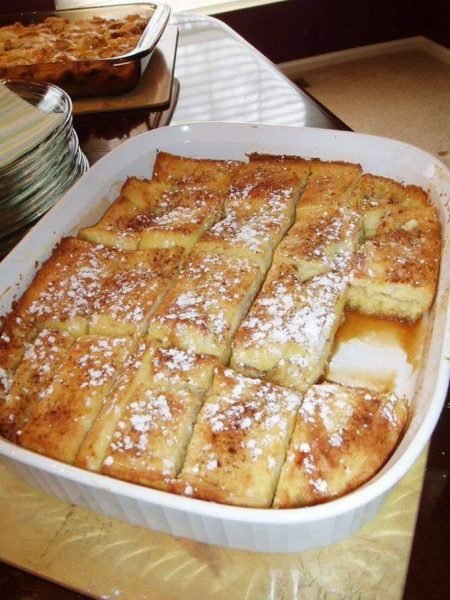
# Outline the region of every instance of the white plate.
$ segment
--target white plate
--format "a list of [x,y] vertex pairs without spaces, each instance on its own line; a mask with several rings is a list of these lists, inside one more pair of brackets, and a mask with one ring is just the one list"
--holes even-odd
[[[449,377],[449,270],[442,267],[437,296],[433,311],[433,324],[425,358],[417,378],[412,421],[404,438],[386,466],[367,484],[349,495],[325,504],[306,508],[285,510],[255,509],[226,506],[178,496],[113,479],[60,463],[0,440],[0,452],[24,478],[48,492],[68,501],[129,522],[164,532],[222,546],[265,552],[283,552],[300,551],[330,544],[350,535],[375,515],[384,498],[417,459],[431,435],[444,403]],[[439,211],[442,224],[446,226],[442,265],[448,265],[450,248],[448,237],[450,172],[442,163],[424,151],[397,141],[355,133],[319,129],[222,123],[196,123],[158,129],[136,137],[118,147],[92,167],[35,227],[0,265],[0,315],[8,310],[13,300],[25,290],[35,271],[36,265],[47,258],[57,240],[97,220],[114,197],[125,178],[130,175],[150,177],[156,149],[193,157],[242,159],[250,152],[281,153],[360,162],[364,171],[419,185],[428,190]]]

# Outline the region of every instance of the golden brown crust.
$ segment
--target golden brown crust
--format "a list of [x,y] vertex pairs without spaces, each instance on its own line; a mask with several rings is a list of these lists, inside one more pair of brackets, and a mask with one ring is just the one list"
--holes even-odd
[[111,391],[109,402],[104,405],[97,419],[79,451],[75,463],[93,470],[100,470],[105,474],[154,487],[165,487],[168,481],[176,475],[181,467],[187,444],[192,432],[192,427],[206,391],[211,383],[214,369],[219,362],[215,358],[171,348],[165,348],[143,343],[124,365],[123,373]]
[[252,201],[261,202],[269,202],[273,197],[290,195],[301,188],[298,177],[288,169],[281,168],[279,163],[261,162],[263,163],[249,163],[240,165],[234,168],[230,183],[230,196],[227,205],[232,206],[236,202],[240,204],[245,200],[247,203]]
[[160,182],[152,179],[133,177],[128,177],[122,186],[119,196],[130,202],[137,208],[147,212],[158,214],[164,214],[167,208],[173,206],[173,194],[177,195],[178,188],[175,187],[165,182]]
[[0,366],[6,369],[15,368],[20,360],[25,350],[25,344],[36,336],[39,330],[48,326],[52,328],[65,326],[66,330],[76,335],[87,334],[88,316],[91,311],[91,303],[98,293],[101,281],[110,273],[110,253],[105,252],[86,242],[70,237],[61,240],[49,258],[36,273],[30,285],[20,299],[14,304],[11,312],[6,316],[0,338]]
[[275,155],[271,154],[254,152],[248,155],[250,162],[260,164],[272,165],[276,168],[291,172],[298,180],[301,189],[303,189],[306,184],[311,171],[311,161],[299,156],[285,155]]
[[231,190],[225,202],[225,217],[202,235],[195,248],[201,252],[216,253],[249,259],[259,265],[263,272],[267,271],[271,263],[273,251],[294,220],[295,208],[300,192],[300,188],[291,176],[286,176],[278,170],[271,168],[270,172],[262,171],[264,175],[261,181],[257,179],[256,173],[262,174],[260,170],[253,169],[251,173],[247,173],[248,166],[235,169],[231,184]]
[[200,354],[210,354],[227,361],[232,337],[258,290],[262,277],[260,269],[246,259],[198,252],[194,252],[189,258],[156,312],[151,319],[149,327],[149,336],[166,344],[186,350],[192,350]]
[[349,388],[327,383],[311,387],[301,405],[286,460],[283,466],[273,505],[278,508],[288,508],[312,505],[330,500],[350,492],[364,483],[382,467],[401,439],[408,417],[407,401],[392,394],[380,394],[357,388]]
[[370,174],[363,174],[356,183],[351,194],[351,201],[357,210],[361,212],[369,211],[379,207],[390,208],[397,206],[401,206],[411,208],[428,206],[428,199],[426,194],[423,190],[416,186],[405,186],[400,183],[385,177],[377,176]]
[[89,19],[80,19],[72,21],[56,16],[47,17],[40,23],[24,25],[18,22],[0,28],[0,67],[6,67],[20,65],[30,65],[41,63],[65,62],[116,57],[133,50],[137,44],[147,24],[147,20],[137,15],[131,15],[123,19],[109,19],[98,17],[93,17]]
[[310,205],[315,206],[319,205],[328,206],[349,206],[349,197],[353,186],[358,180],[362,172],[360,165],[336,161],[322,161],[315,159],[311,161],[311,173],[298,205],[298,211],[304,207]]
[[297,221],[278,246],[274,255],[274,264],[291,264],[296,266],[299,279],[303,281],[320,274],[338,270],[343,271],[349,267],[352,256],[362,237],[362,224],[360,215],[356,212],[342,207],[330,207],[325,208],[321,207],[306,207],[297,212]]
[[117,375],[121,365],[133,346],[132,338],[109,338],[98,336],[82,336],[77,340],[61,363],[44,395],[35,406],[22,430],[16,433],[19,444],[27,448],[70,464],[74,461],[83,440],[93,423]]
[[166,248],[179,245],[189,251],[201,234],[222,216],[224,197],[222,193],[213,190],[186,186],[178,187],[158,182],[129,178],[123,186],[120,195],[97,224],[81,230],[79,235],[89,241],[125,249]]
[[[160,469],[159,476],[154,462],[153,469],[146,470],[145,465],[140,466],[141,476],[136,472],[140,462],[139,448],[131,443],[131,439],[140,439],[138,434],[148,433],[150,426],[145,416],[149,410],[157,411],[159,393],[170,395],[170,405],[177,407],[177,392],[189,393],[187,400],[191,399],[191,408],[186,401],[185,420],[185,428],[189,426],[189,418],[193,419],[198,409],[197,404],[211,384],[214,369],[218,364],[218,360],[211,356],[201,355],[172,348],[163,348],[151,342],[142,342],[134,353],[125,362],[120,376],[111,391],[109,401],[104,404],[92,428],[87,435],[76,457],[75,464],[96,471],[113,462],[111,458],[104,464],[113,443],[115,454],[119,455],[112,468],[106,470],[113,476],[142,481],[144,476],[157,480],[167,479]],[[176,444],[173,439],[177,432],[176,423],[172,423],[172,441],[170,445],[174,453],[180,451],[181,436]],[[124,472],[126,460],[129,460],[132,473],[128,476],[118,474]],[[147,450],[154,453],[157,441],[153,445],[146,443]],[[130,434],[128,444],[124,444],[126,426]],[[166,445],[166,459],[171,448]],[[124,420],[127,414],[127,427]]]
[[217,191],[227,191],[229,186],[230,180],[234,170],[240,163],[237,161],[205,159],[198,159],[179,156],[166,152],[161,151],[157,153],[153,170],[153,176],[156,181],[169,183],[175,185],[189,185],[195,187],[212,187]]
[[286,450],[301,397],[292,391],[237,374],[230,369],[220,369],[215,376],[212,388],[203,406],[188,447],[186,459],[179,480],[179,486],[185,494],[218,502],[257,507],[270,507],[279,472]]
[[12,441],[16,440],[16,431],[21,430],[36,406],[45,395],[45,391],[51,383],[55,373],[74,341],[73,337],[66,332],[44,329],[37,336],[32,343],[26,345],[24,356],[15,372],[10,372],[9,377],[4,379],[4,395],[0,402],[0,435]]
[[280,385],[285,385],[303,391],[321,375],[330,351],[333,338],[340,321],[344,306],[344,296],[347,283],[347,277],[338,271],[316,276],[305,282],[300,282],[295,266],[287,264],[272,267],[261,290],[247,316],[238,330],[233,342],[231,364],[236,370],[248,374],[255,374]]
[[15,367],[23,354],[25,343],[32,340],[41,328],[61,329],[78,336],[88,333],[109,334],[113,328],[116,335],[125,335],[142,332],[146,327],[150,316],[179,268],[184,255],[183,248],[156,249],[129,251],[97,245],[74,238],[65,238],[59,244],[51,256],[37,273],[30,286],[6,318],[1,338],[0,353],[0,364],[6,369]]
[[126,357],[121,370],[108,395],[108,400],[102,404],[101,408],[92,426],[85,436],[74,460],[75,465],[94,471],[99,471],[106,455],[113,433],[124,409],[131,396],[140,385],[147,380],[151,371],[150,363],[154,351],[151,345],[140,340],[135,350]]
[[105,278],[98,293],[92,303],[92,310],[89,320],[89,332],[106,335],[139,335],[144,333],[147,329],[149,319],[161,301],[184,260],[184,249],[180,247],[171,247],[162,249],[148,249],[122,253],[118,255],[113,273]]
[[438,278],[441,248],[441,236],[439,224],[435,210],[430,207],[422,208],[406,208],[399,206],[386,211],[374,235],[361,246],[354,255],[351,281],[348,292],[348,305],[365,313],[402,318],[413,321],[419,318],[431,307],[434,297]]
[[101,468],[102,473],[137,483],[158,487],[158,483],[173,479],[179,472],[183,463],[187,444],[192,434],[193,424],[202,401],[202,395],[189,389],[181,388],[176,390],[151,388],[141,386],[131,397],[120,418],[119,425],[113,433],[110,446]]

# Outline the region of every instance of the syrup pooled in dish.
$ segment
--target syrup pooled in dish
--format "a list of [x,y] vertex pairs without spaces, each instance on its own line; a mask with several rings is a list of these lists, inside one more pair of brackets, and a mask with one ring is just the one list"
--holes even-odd
[[429,311],[435,295],[440,260],[441,232],[436,211],[422,189],[363,172],[359,164],[251,153],[247,161],[196,159],[158,151],[151,180],[130,176],[100,221],[63,240],[37,272],[29,287],[2,320],[0,338],[0,435],[28,449],[104,475],[182,495],[236,506],[285,509],[322,503],[347,494],[367,482],[385,465],[405,433],[411,411],[406,396],[389,387],[332,380],[334,370],[328,370],[338,332],[350,309],[371,319],[400,319],[413,324]]

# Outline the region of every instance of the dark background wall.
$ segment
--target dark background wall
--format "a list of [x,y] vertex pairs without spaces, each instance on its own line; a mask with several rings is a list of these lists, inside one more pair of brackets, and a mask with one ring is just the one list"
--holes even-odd
[[436,42],[448,48],[450,47],[450,4],[449,0],[429,0],[431,1],[421,0],[421,24],[423,29],[422,34]]
[[448,47],[450,26],[450,2],[446,0],[291,0],[281,3],[262,6],[257,8],[224,13],[216,16],[229,25],[274,62],[281,62],[361,46],[421,35]]
[[[450,23],[450,0],[288,0],[284,2],[215,15],[229,25],[274,62],[282,62],[335,51],[419,35],[423,35],[440,44],[449,47]],[[0,0],[0,13],[22,10],[35,10],[53,7],[53,0]]]

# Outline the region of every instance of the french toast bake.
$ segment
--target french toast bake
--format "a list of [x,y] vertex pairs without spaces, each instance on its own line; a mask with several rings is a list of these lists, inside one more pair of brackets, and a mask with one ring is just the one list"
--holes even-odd
[[246,161],[188,158],[160,151],[156,156],[151,180],[130,176],[102,218],[76,235],[62,239],[0,324],[0,434],[9,441],[52,458],[108,476],[194,498],[245,507],[286,509],[327,502],[362,486],[382,468],[400,442],[410,420],[409,400],[394,393],[343,385],[326,380],[327,367],[346,308],[382,318],[416,321],[430,309],[436,289],[440,257],[441,235],[437,212],[422,189],[363,172],[360,164],[251,153]]
[[[66,91],[72,98],[116,95],[128,92],[137,85],[141,77],[141,59],[150,53],[165,24],[156,14],[155,7],[146,7],[137,5],[137,14],[124,15],[119,9],[114,18],[106,16],[109,12],[100,10],[105,16],[93,15],[91,10],[47,12],[23,12],[16,15],[7,15],[0,27],[0,77],[57,85]],[[153,27],[148,27],[154,15]]]
[[0,67],[41,63],[64,62],[72,60],[117,57],[133,49],[139,40],[147,24],[148,20],[136,15],[131,15],[122,19],[108,19],[100,17],[93,17],[89,19],[79,19],[71,21],[59,16],[50,16],[38,23],[23,24],[18,22],[0,27]]

